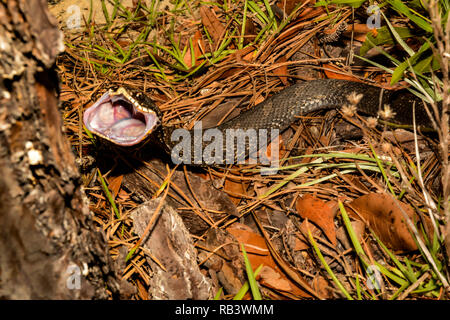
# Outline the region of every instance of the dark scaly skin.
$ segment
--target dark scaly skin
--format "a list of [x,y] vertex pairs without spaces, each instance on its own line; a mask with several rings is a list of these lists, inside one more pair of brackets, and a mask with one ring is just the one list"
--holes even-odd
[[[432,124],[423,106],[422,100],[406,90],[392,91],[363,83],[344,80],[330,79],[321,79],[294,84],[271,96],[261,103],[246,111],[241,113],[236,117],[216,127],[224,133],[226,129],[256,129],[279,129],[280,133],[290,126],[301,115],[316,111],[333,109],[337,109],[349,104],[347,97],[353,93],[364,94],[357,106],[357,111],[361,114],[377,117],[378,111],[387,104],[396,113],[388,122],[406,125],[413,125],[413,105],[415,105],[415,111],[416,125],[431,128]],[[172,128],[165,126],[164,143],[168,152],[178,142],[171,142],[170,135]],[[203,142],[203,149],[210,142]],[[248,153],[248,144],[243,149]],[[193,160],[190,162],[195,164]]]
[[[236,117],[216,127],[220,131],[224,133],[226,129],[256,129],[277,129],[281,132],[295,122],[298,116],[316,111],[339,108],[350,103],[347,98],[351,93],[364,94],[357,106],[357,111],[361,114],[377,117],[378,111],[387,104],[396,114],[388,121],[390,122],[407,125],[413,125],[413,105],[415,105],[416,124],[423,127],[432,128],[431,122],[424,108],[422,100],[406,90],[391,91],[363,83],[344,80],[330,79],[322,79],[297,83],[271,96],[261,103],[247,111],[243,112]],[[157,139],[169,153],[178,142],[171,141],[171,134],[175,128],[162,124],[159,128],[155,128],[153,137]],[[160,111],[145,94],[128,89],[131,94],[143,105],[154,110],[160,118]],[[203,148],[210,143],[201,141]],[[247,144],[244,150],[248,150]]]
[[[357,106],[357,111],[363,114],[376,117],[379,110],[381,90],[380,88],[363,83],[344,80],[330,79],[321,79],[295,84],[268,98],[248,111],[242,113],[237,117],[217,127],[222,130],[228,128],[240,128],[244,129],[251,128],[257,129],[268,128],[276,128],[282,131],[295,121],[296,116],[303,115],[315,111],[340,108],[349,103],[347,97],[353,92],[364,95]],[[416,124],[431,127],[431,123],[420,99],[405,90],[393,91],[383,90],[381,107],[388,103],[396,114],[391,121],[395,123],[412,125],[412,107],[415,102]]]

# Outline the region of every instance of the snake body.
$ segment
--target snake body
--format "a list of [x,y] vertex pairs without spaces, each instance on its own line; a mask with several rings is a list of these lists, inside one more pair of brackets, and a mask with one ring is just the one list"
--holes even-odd
[[[357,111],[362,114],[376,117],[380,109],[386,105],[390,106],[394,113],[388,121],[395,123],[409,125],[413,125],[413,106],[415,106],[415,121],[418,126],[432,127],[429,117],[424,108],[422,100],[405,89],[395,91],[382,89],[365,83],[333,79],[321,79],[294,84],[271,96],[247,111],[242,112],[234,118],[214,128],[223,133],[228,129],[258,130],[263,129],[277,129],[281,132],[291,125],[299,116],[315,111],[340,108],[349,103],[349,96],[353,94],[362,95],[357,105]],[[177,144],[170,138],[174,128],[160,123],[161,113],[151,100],[145,94],[129,89],[122,88],[118,90],[111,90],[92,106],[85,111],[83,120],[87,128],[95,134],[118,145],[131,146],[145,142],[154,132],[169,152]]]
[[429,118],[424,110],[422,102],[419,98],[405,90],[394,91],[382,90],[378,87],[359,82],[333,79],[319,79],[295,84],[270,97],[250,110],[219,126],[220,129],[231,128],[277,128],[282,131],[295,121],[296,117],[315,111],[340,108],[345,105],[349,104],[348,97],[351,93],[362,94],[362,98],[357,105],[357,110],[363,114],[376,117],[381,106],[388,105],[395,111],[392,122],[409,125],[413,123],[413,104],[415,104],[416,116],[416,124],[431,127]]

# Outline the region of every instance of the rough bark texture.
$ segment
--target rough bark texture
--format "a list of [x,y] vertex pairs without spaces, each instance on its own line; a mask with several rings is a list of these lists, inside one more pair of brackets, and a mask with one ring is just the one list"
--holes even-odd
[[[54,68],[55,56],[63,50],[62,33],[56,28],[53,18],[48,14],[46,0],[1,0],[0,5],[0,299],[84,299],[113,297],[118,294],[117,276],[109,257],[105,238],[94,228],[81,185],[79,175],[70,146],[63,134],[61,116],[58,110],[58,80]],[[78,275],[80,280],[79,287],[77,281]]]
[[[174,208],[168,204],[165,200],[160,197],[143,203],[131,212],[135,231],[141,237],[145,236],[148,225],[156,213],[157,217],[153,227],[142,243],[143,248],[147,249],[150,256],[147,257],[147,261],[152,268],[153,272],[150,284],[149,294],[152,299],[163,300],[184,300],[189,299],[200,300],[213,299],[213,288],[210,280],[203,275],[198,265],[197,254],[191,237],[182,220]],[[157,260],[164,268],[164,269],[157,263],[153,260]],[[157,211],[158,205],[161,205],[161,209]],[[165,202],[160,204],[160,200]]]

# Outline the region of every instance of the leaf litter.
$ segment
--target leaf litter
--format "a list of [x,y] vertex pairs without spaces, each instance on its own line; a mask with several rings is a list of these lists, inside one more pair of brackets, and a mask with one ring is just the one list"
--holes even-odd
[[[119,6],[111,22],[89,20],[78,30],[65,30],[67,49],[57,63],[62,83],[61,100],[67,136],[80,159],[90,155],[95,158],[94,164],[80,160],[83,178],[95,220],[107,236],[112,257],[119,260],[121,247],[130,252],[140,240],[130,213],[158,196],[170,170],[167,163],[150,159],[165,157],[157,152],[144,160],[137,152],[124,156],[117,150],[102,150],[101,145],[89,138],[81,125],[81,112],[111,84],[125,84],[147,92],[162,110],[165,121],[187,127],[211,114],[222,121],[229,115],[250,107],[299,79],[307,80],[314,77],[297,72],[304,66],[326,77],[359,79],[366,78],[380,79],[380,70],[347,65],[344,69],[334,63],[342,60],[341,56],[327,57],[312,36],[322,30],[333,30],[333,23],[323,8],[298,1],[278,1],[272,11],[278,17],[277,30],[261,21],[270,21],[267,8],[262,1],[254,1],[257,7],[247,8],[246,23],[243,29],[243,2],[225,1],[221,4],[200,5],[199,1],[154,8],[147,1],[139,1],[128,7]],[[354,279],[366,279],[365,267],[358,258],[339,215],[329,204],[339,199],[355,210],[351,217],[361,219],[387,246],[395,250],[409,251],[418,249],[395,202],[416,222],[423,219],[424,200],[419,185],[414,179],[413,152],[402,147],[401,141],[390,139],[391,149],[383,152],[384,131],[369,129],[363,117],[345,118],[353,133],[360,132],[363,140],[342,139],[336,131],[343,122],[336,110],[323,115],[307,115],[283,134],[286,151],[280,155],[283,167],[274,175],[262,176],[253,164],[220,169],[211,167],[200,173],[178,168],[169,180],[168,205],[174,207],[189,230],[202,272],[210,275],[215,292],[224,287],[226,299],[231,299],[245,280],[243,261],[238,246],[231,250],[232,244],[243,243],[254,269],[264,264],[258,279],[264,297],[274,299],[341,298],[343,294],[336,288],[312,249],[304,222],[311,221],[317,226],[313,236],[326,261],[345,289],[356,294],[362,290],[364,298],[382,298],[369,287],[359,288]],[[151,299],[157,266],[146,259],[148,251],[140,245],[124,267],[123,278],[136,287],[133,299]],[[364,226],[358,230],[358,239],[363,243],[372,259],[395,268],[395,263]],[[432,153],[424,160],[422,168],[428,190],[436,199],[436,159]],[[107,173],[105,181],[121,214],[117,219],[99,180],[97,169]],[[398,288],[394,278],[385,277],[387,296],[394,295]],[[344,7],[328,6],[332,16],[348,16],[351,12]],[[419,265],[425,262],[417,255],[399,255],[398,259]],[[382,172],[387,172],[391,187],[400,200],[388,196]],[[314,50],[305,58],[296,60],[295,56],[308,43]],[[374,146],[383,167],[376,164],[370,145]],[[410,192],[405,192],[402,174],[410,183]],[[264,220],[259,221],[255,212],[265,211]],[[282,225],[274,219],[279,213],[284,217]],[[349,36],[345,31],[342,43],[349,44]],[[363,36],[353,38],[360,46]],[[421,297],[420,293],[408,292],[414,297]],[[362,26],[357,32],[364,33]]]

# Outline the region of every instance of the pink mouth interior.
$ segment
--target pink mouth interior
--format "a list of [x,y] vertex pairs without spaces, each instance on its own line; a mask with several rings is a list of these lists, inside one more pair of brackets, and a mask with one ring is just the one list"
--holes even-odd
[[157,122],[157,116],[153,113],[146,113],[136,110],[128,100],[124,96],[120,95],[110,97],[109,93],[105,93],[97,102],[85,111],[83,119],[85,126],[93,133],[102,136],[119,145],[130,146],[137,144],[151,132]]

